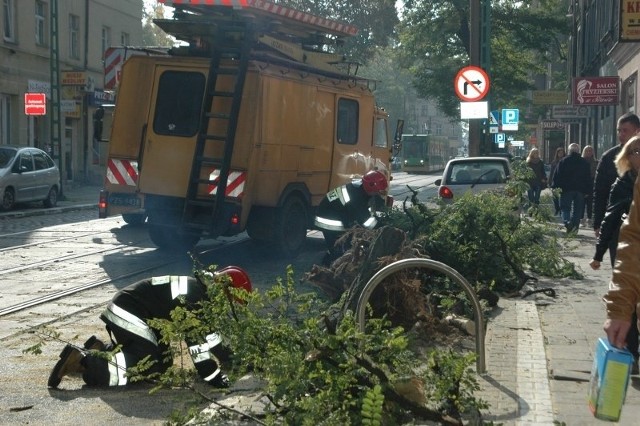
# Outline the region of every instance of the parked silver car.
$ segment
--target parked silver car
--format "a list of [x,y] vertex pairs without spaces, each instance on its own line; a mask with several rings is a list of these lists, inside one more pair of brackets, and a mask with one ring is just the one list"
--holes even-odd
[[32,147],[23,147],[4,145],[0,145],[0,193],[2,197],[0,206],[1,210],[11,210],[16,203],[38,201],[43,201],[45,207],[53,207],[57,204],[60,185],[60,175],[59,170],[49,155],[40,149]]
[[467,157],[465,158],[458,158],[450,160],[445,167],[442,179],[435,180],[435,185],[439,186],[438,195],[439,199],[445,202],[453,202],[454,198],[458,198],[467,192],[477,193],[481,191],[504,188],[505,184],[511,173],[510,164],[508,159],[504,157]]

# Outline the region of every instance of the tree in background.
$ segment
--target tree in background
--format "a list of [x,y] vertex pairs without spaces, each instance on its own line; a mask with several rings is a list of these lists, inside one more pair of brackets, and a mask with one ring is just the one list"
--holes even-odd
[[[564,39],[570,31],[565,15],[567,9],[565,0],[502,0],[492,1],[490,42],[491,46],[491,97],[493,105],[524,105],[526,91],[535,89],[533,82],[536,74],[545,74],[547,62],[566,62],[566,46]],[[404,2],[402,19],[398,30],[399,40],[398,52],[401,66],[410,70],[414,84],[420,96],[435,99],[443,111],[451,117],[457,117],[459,101],[453,94],[453,81],[457,72],[463,67],[469,65],[469,0],[408,0]]]
[[346,39],[344,45],[339,48],[340,52],[346,54],[348,58],[361,63],[367,63],[373,56],[377,48],[388,46],[398,23],[398,15],[395,4],[395,0],[354,0],[346,1],[324,0],[284,0],[276,3],[314,14],[326,18],[341,21],[356,26],[359,30],[357,36]]
[[142,34],[142,40],[143,46],[156,46],[169,47],[174,45],[176,42],[157,26],[153,24],[153,19],[164,19],[166,16],[166,9],[162,4],[158,3],[146,4],[143,9]]

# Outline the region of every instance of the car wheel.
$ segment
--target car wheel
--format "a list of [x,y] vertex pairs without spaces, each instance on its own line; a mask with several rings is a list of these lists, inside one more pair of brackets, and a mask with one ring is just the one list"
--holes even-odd
[[2,200],[2,209],[5,210],[12,210],[15,205],[15,195],[12,188],[7,188],[4,193]]
[[57,205],[58,197],[58,192],[56,187],[52,187],[49,192],[46,199],[43,202],[44,206],[48,208],[51,208],[56,206]]

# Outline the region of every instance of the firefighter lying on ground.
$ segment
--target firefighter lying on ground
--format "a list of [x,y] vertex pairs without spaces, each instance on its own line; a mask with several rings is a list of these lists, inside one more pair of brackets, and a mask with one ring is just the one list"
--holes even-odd
[[370,207],[373,201],[377,206],[380,202],[385,203],[380,194],[388,188],[387,177],[381,171],[369,171],[359,181],[340,186],[328,192],[318,207],[314,223],[317,228],[323,233],[328,250],[322,263],[328,266],[331,261],[339,256],[339,251],[335,246],[336,240],[347,230],[353,226],[358,225],[368,229],[374,229],[377,224],[377,220],[374,213]]
[[[90,386],[121,386],[128,384],[127,370],[148,356],[153,363],[151,367],[146,373],[163,373],[174,363],[168,357],[168,346],[160,341],[160,332],[146,325],[149,319],[170,319],[170,312],[178,306],[196,310],[207,295],[206,285],[201,280],[185,276],[163,276],[142,280],[120,290],[114,297],[100,317],[105,324],[112,340],[111,344],[106,344],[93,336],[85,342],[84,349],[68,344],[60,354],[60,359],[52,370],[48,382],[48,387],[57,388],[64,376],[71,374],[81,374],[85,383]],[[229,381],[216,360],[223,361],[227,360],[230,354],[222,344],[220,336],[212,332],[199,342],[187,341],[188,350],[198,374],[206,382],[216,387],[229,387]],[[245,271],[238,267],[230,266],[217,271],[213,275],[225,274],[230,278],[232,287],[241,288],[251,292],[251,283]],[[119,350],[113,354],[96,353],[95,351],[111,352],[120,344]]]

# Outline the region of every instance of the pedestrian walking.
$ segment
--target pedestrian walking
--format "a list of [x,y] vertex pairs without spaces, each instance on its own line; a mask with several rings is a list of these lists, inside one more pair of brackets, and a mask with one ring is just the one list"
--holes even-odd
[[[597,166],[598,164],[593,147],[587,144],[582,151],[582,157],[590,164],[591,179],[590,183],[593,188]],[[582,222],[582,227],[592,226],[593,208],[593,194],[590,190],[590,192],[585,199],[585,214],[583,215]]]
[[540,192],[547,187],[547,178],[543,162],[539,155],[539,150],[533,147],[530,151],[526,160],[528,167],[532,169],[534,176],[529,181],[529,188],[527,192],[530,207],[531,206],[538,206],[540,201]]
[[[597,239],[595,253],[590,265],[594,270],[599,269],[605,253],[611,247],[610,256],[612,269],[615,263],[619,231],[623,221],[627,215],[633,199],[634,185],[640,169],[640,136],[633,136],[622,148],[615,160],[616,168],[619,176],[612,186],[607,208],[601,224],[599,235]],[[632,367],[632,374],[638,374],[639,342],[638,327],[630,327],[626,337],[627,348],[633,356],[635,361]],[[637,322],[637,317],[634,311],[631,322]]]
[[[557,166],[561,159],[563,159],[566,155],[564,147],[558,147],[555,152],[554,157],[550,164],[550,170],[548,180],[549,183],[553,182],[553,180]],[[560,206],[560,202],[559,197],[554,194],[553,197],[554,213],[557,217],[561,213]]]
[[596,237],[599,235],[601,223],[605,213],[611,188],[617,177],[617,173],[614,162],[622,147],[626,142],[640,130],[640,120],[636,114],[630,113],[626,113],[619,118],[617,122],[617,133],[619,144],[606,151],[600,158],[596,171],[593,187],[593,227]]
[[[57,388],[64,376],[71,374],[81,374],[85,383],[90,386],[122,386],[130,383],[128,372],[142,360],[149,361],[149,367],[143,374],[148,375],[163,373],[173,365],[169,344],[163,341],[159,331],[149,326],[148,321],[154,319],[170,320],[172,311],[180,306],[190,311],[196,310],[207,297],[207,284],[200,279],[186,276],[163,276],[141,280],[118,291],[100,317],[105,324],[112,343],[106,344],[95,336],[90,337],[81,348],[70,344],[64,348],[48,379],[48,387]],[[185,338],[190,356],[200,377],[210,385],[221,388],[228,387],[229,381],[217,362],[227,360],[230,354],[223,345],[221,336],[213,331],[201,332],[197,339],[189,336]],[[230,266],[212,273],[204,272],[212,277],[224,275],[228,277],[232,286],[251,291],[251,283],[245,271],[238,267]]]
[[585,197],[591,192],[589,163],[580,156],[580,146],[575,143],[569,144],[569,155],[559,162],[554,175],[553,188],[561,188],[560,204],[563,222],[568,233],[578,229],[583,213]]

